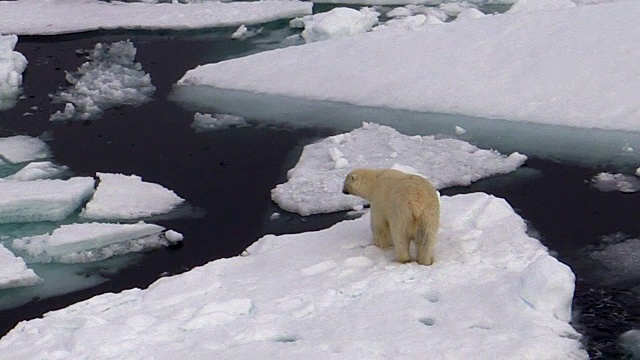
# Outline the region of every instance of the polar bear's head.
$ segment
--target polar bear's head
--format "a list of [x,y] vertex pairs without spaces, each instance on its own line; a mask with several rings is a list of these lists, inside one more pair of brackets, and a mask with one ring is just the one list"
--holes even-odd
[[353,169],[346,177],[344,183],[342,192],[345,194],[352,195],[363,197],[367,196],[367,190],[369,182],[373,175],[374,170],[370,169]]

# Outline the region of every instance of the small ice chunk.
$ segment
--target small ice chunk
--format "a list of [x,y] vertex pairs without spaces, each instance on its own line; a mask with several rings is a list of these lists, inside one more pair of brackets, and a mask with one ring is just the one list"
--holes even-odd
[[190,127],[197,132],[202,132],[214,130],[231,127],[242,126],[248,125],[248,122],[243,117],[230,114],[204,114],[197,112],[194,115],[194,120]]
[[593,177],[591,180],[591,185],[597,189],[604,192],[617,191],[627,193],[631,193],[640,191],[640,180],[637,176],[622,174],[618,173],[614,174],[606,172],[601,172]]
[[466,129],[460,126],[455,126],[455,130],[454,128],[455,133],[457,136],[461,136],[465,134],[466,134]]
[[338,158],[340,159],[336,160],[334,168],[337,169],[341,169],[345,168],[349,166],[349,163],[347,159],[345,158]]
[[37,285],[43,280],[32,270],[28,268],[25,262],[22,258],[16,256],[1,243],[0,244],[0,289]]
[[281,214],[277,212],[275,212],[271,214],[269,218],[271,220],[275,220],[280,218],[281,216]]
[[232,33],[231,38],[234,39],[239,39],[243,37],[248,31],[248,28],[243,24],[242,24]]
[[521,298],[534,309],[540,311],[549,313],[558,319],[567,322],[571,320],[571,313],[572,301],[575,288],[575,276],[569,267],[549,255],[545,254],[540,256],[525,268],[522,274],[522,280],[520,292]]
[[171,243],[175,243],[183,241],[184,237],[183,234],[180,233],[174,230],[166,230],[164,234],[165,239]]
[[39,138],[21,135],[16,136],[0,138],[0,156],[12,163],[20,163],[43,159],[51,156],[49,146]]
[[635,172],[635,175],[639,177],[640,177],[640,167],[638,167]]
[[95,180],[90,177],[75,177],[67,180],[52,179],[43,179],[28,181],[7,180],[0,182],[0,223],[51,221],[61,221],[72,213],[88,198],[94,193]]
[[40,179],[50,179],[59,177],[69,169],[65,166],[59,166],[47,161],[42,162],[31,162],[17,172],[3,179],[7,180],[28,181]]
[[8,109],[14,106],[21,91],[22,79],[22,74],[26,69],[28,62],[26,58],[21,53],[14,51],[18,38],[16,35],[0,35],[0,111]]
[[80,214],[81,217],[92,219],[135,219],[168,213],[185,201],[172,191],[158,184],[143,181],[141,177],[134,175],[113,174],[109,173],[96,173],[99,180],[97,188],[93,197],[87,204]]
[[484,13],[479,10],[475,8],[467,8],[460,12],[456,18],[456,21],[464,21],[477,19],[486,16]]
[[326,40],[333,38],[341,38],[351,36],[360,33],[364,33],[370,31],[378,22],[379,13],[369,8],[364,8],[359,10],[343,7],[339,7],[326,12],[305,16],[293,24],[298,27],[302,22],[305,28],[301,35],[307,43]]
[[620,345],[629,356],[631,356],[630,359],[640,359],[640,329],[633,329],[626,332],[621,335],[619,341]]

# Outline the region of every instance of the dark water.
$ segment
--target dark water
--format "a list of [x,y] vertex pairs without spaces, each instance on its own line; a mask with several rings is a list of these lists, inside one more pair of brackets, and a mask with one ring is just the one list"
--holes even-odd
[[[231,41],[227,37],[234,29],[224,29],[213,32],[149,34],[90,33],[74,36],[39,37],[21,37],[17,49],[29,59],[29,65],[24,80],[25,97],[15,108],[0,114],[0,136],[23,134],[37,136],[46,131],[53,135],[50,144],[56,163],[69,166],[75,175],[93,175],[96,171],[135,174],[173,190],[195,207],[205,211],[201,217],[157,221],[162,225],[185,234],[184,246],[147,253],[136,265],[107,275],[110,280],[96,287],[49,299],[33,301],[17,308],[0,312],[0,334],[5,334],[20,320],[29,319],[101,293],[146,286],[159,277],[182,272],[221,257],[235,256],[263,234],[307,231],[324,228],[344,218],[342,213],[304,218],[279,211],[270,200],[270,189],[286,180],[286,170],[294,165],[304,144],[335,133],[333,129],[265,126],[251,118],[252,126],[196,134],[189,126],[193,120],[193,114],[166,100],[173,84],[188,70],[199,64],[227,59],[260,50],[255,42]],[[446,189],[444,194],[483,191],[506,198],[550,249],[577,273],[577,287],[574,305],[576,312],[575,327],[585,335],[585,345],[593,358],[613,359],[623,357],[616,344],[618,336],[629,329],[640,327],[638,295],[631,290],[637,283],[604,283],[585,249],[601,242],[603,235],[624,233],[631,237],[640,237],[640,194],[602,193],[588,186],[585,181],[601,170],[531,158],[522,171],[481,181],[469,187]],[[65,84],[64,71],[74,71],[84,60],[74,50],[92,48],[95,43],[119,41],[130,38],[138,50],[137,57],[157,88],[154,101],[138,107],[119,108],[107,111],[102,119],[91,122],[51,123],[47,118],[61,106],[50,104],[49,95]],[[273,221],[268,218],[275,210],[283,213],[283,217]],[[23,116],[29,110],[33,115]]]

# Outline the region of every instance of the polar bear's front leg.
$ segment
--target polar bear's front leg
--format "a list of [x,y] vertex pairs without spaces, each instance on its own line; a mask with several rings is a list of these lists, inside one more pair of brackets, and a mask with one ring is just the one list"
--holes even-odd
[[382,249],[387,249],[392,246],[392,243],[390,233],[389,224],[386,218],[373,206],[370,208],[371,224],[374,244]]

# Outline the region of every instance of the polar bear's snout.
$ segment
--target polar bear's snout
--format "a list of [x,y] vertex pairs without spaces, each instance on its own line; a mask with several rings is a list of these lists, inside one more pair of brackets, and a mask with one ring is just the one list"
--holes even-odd
[[345,185],[342,190],[342,193],[347,195],[351,194],[350,193]]

